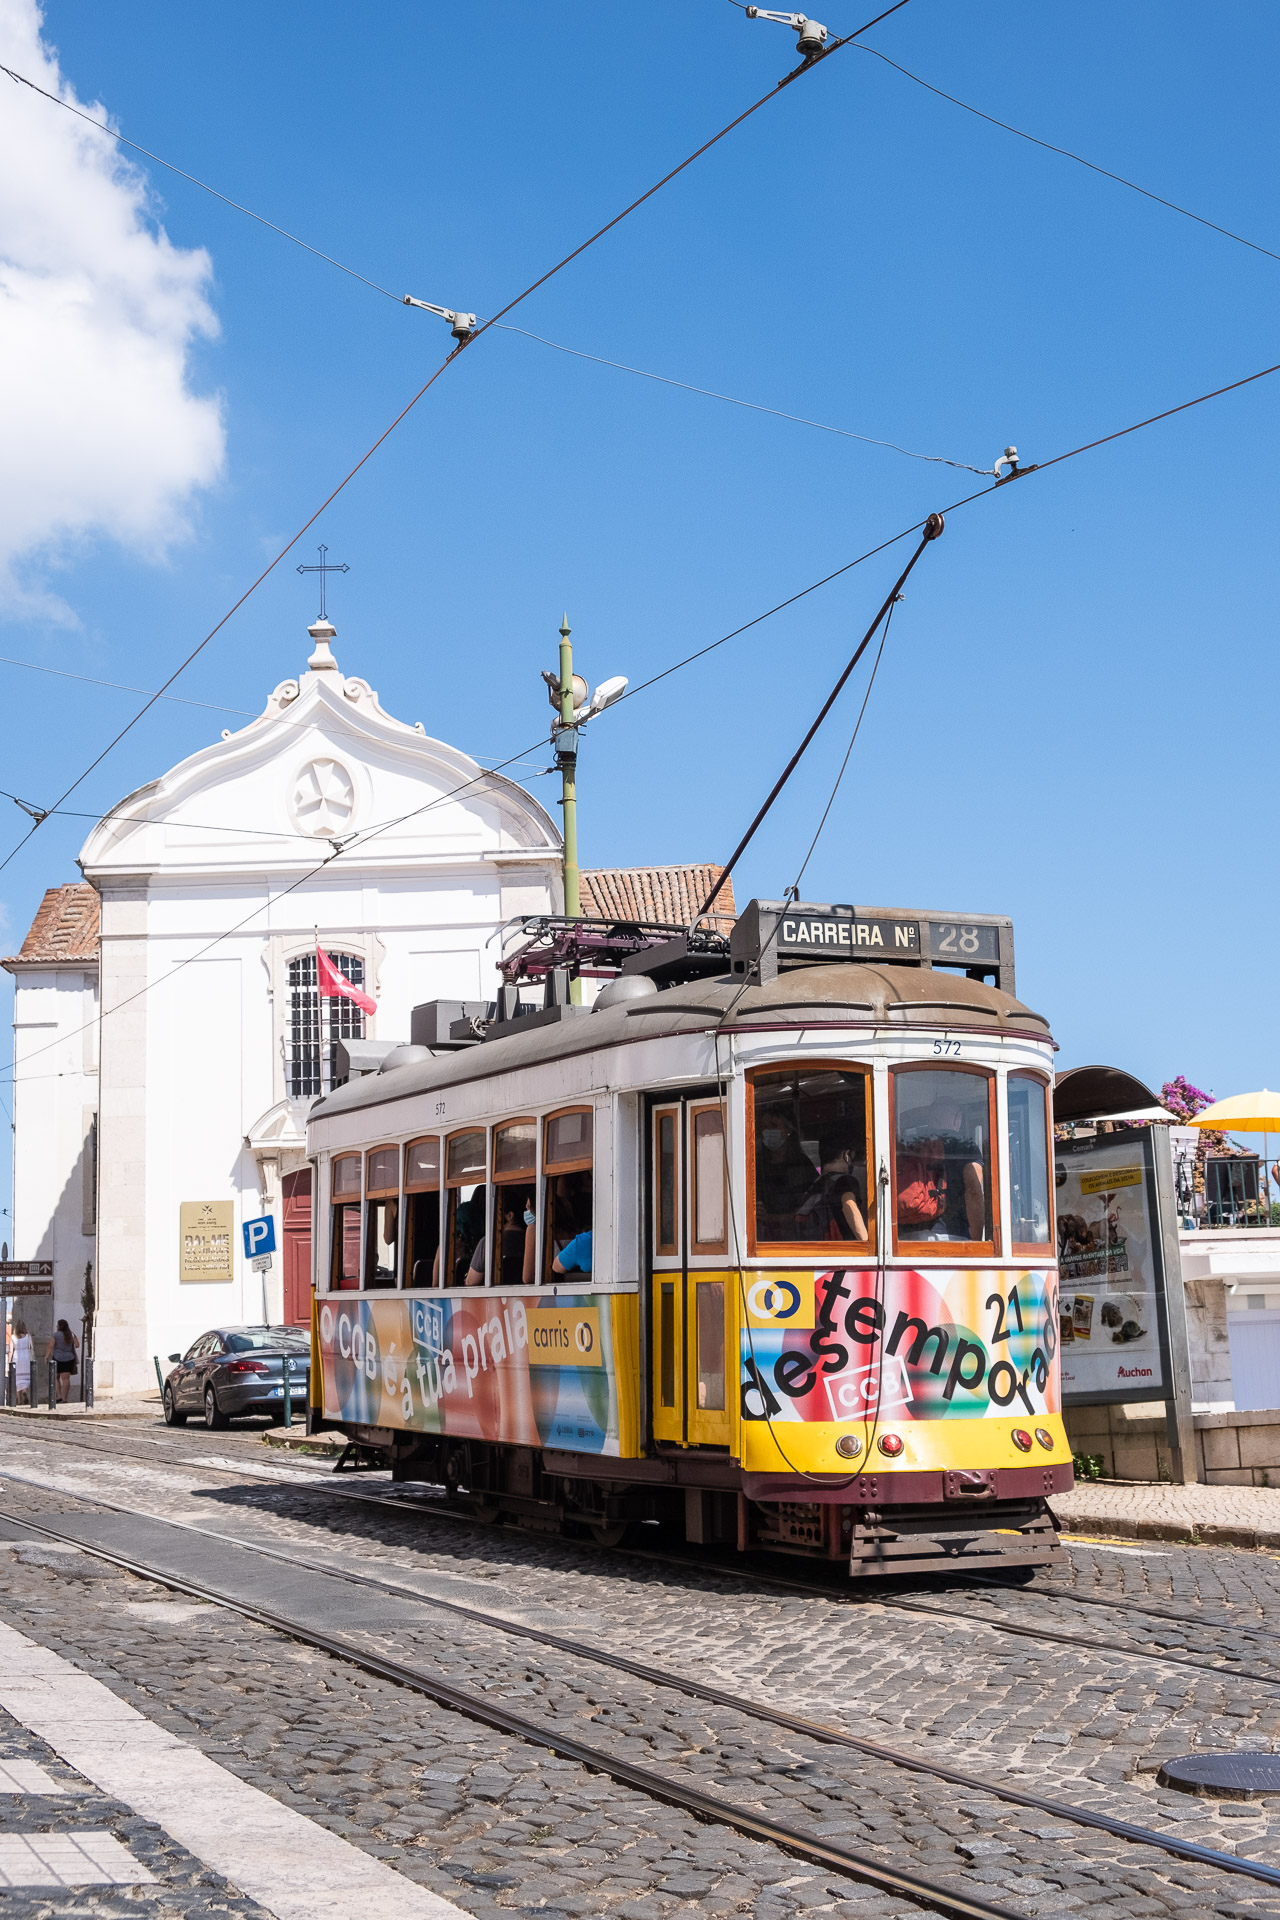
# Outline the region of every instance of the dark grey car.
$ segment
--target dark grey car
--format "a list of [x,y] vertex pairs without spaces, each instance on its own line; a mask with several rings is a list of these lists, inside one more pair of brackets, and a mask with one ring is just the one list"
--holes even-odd
[[170,1354],[171,1369],[163,1382],[164,1421],[171,1426],[184,1424],[191,1415],[202,1417],[207,1428],[224,1428],[232,1417],[263,1414],[276,1423],[284,1419],[284,1361],[288,1357],[291,1408],[295,1418],[306,1412],[311,1341],[306,1329],[281,1326],[247,1326],[211,1330],[197,1339],[184,1355]]

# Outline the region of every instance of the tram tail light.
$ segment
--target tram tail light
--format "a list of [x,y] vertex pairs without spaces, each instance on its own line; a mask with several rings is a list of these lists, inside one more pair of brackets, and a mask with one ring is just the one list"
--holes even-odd
[[1035,1431],[1035,1437],[1040,1446],[1046,1450],[1052,1450],[1055,1444],[1053,1435],[1046,1428],[1038,1427]]
[[1033,1446],[1032,1436],[1024,1429],[1016,1428],[1012,1430],[1011,1437],[1014,1445],[1022,1452],[1029,1452]]
[[888,1457],[896,1457],[903,1452],[904,1442],[898,1434],[888,1433],[879,1438],[878,1444],[879,1450]]
[[850,1434],[843,1434],[836,1440],[835,1449],[838,1454],[845,1458],[857,1458],[863,1450],[863,1443],[857,1436]]

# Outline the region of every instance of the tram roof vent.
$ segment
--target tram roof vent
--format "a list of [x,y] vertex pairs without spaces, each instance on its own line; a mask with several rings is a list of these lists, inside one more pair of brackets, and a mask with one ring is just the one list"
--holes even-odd
[[735,922],[730,939],[730,972],[735,978],[763,985],[790,968],[814,964],[869,963],[955,970],[972,979],[987,981],[1010,995],[1015,995],[1013,929],[1009,917],[928,910],[887,909],[842,903],[819,904],[752,899]]

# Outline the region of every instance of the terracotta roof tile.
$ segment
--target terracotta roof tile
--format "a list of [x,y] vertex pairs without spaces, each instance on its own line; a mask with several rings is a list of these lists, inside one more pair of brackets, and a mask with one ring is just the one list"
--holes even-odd
[[[580,903],[584,915],[601,918],[649,920],[685,927],[695,916],[723,869],[710,863],[677,866],[587,870],[580,875]],[[711,919],[725,929],[737,918],[731,879],[719,893]]]
[[25,965],[97,961],[99,949],[99,896],[95,888],[85,882],[47,889],[19,953],[0,962],[7,969]]

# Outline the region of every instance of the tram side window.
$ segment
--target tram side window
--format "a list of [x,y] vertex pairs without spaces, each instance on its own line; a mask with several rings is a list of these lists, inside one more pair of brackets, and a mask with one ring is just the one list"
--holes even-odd
[[330,1290],[358,1290],[360,1284],[362,1164],[360,1155],[354,1154],[334,1160],[331,1164],[331,1217]]
[[497,1128],[494,1137],[494,1217],[493,1284],[503,1286],[531,1285],[536,1275],[536,1160],[537,1122],[529,1120],[512,1122]]
[[1049,1177],[1047,1089],[1042,1081],[1027,1075],[1010,1075],[1008,1082],[1009,1171],[1010,1190],[1011,1237],[1015,1246],[1039,1248],[1048,1244],[1050,1237],[1050,1188]]
[[987,1076],[959,1068],[896,1071],[894,1078],[896,1226],[899,1240],[953,1242],[993,1246],[991,1174],[991,1081]]
[[591,1278],[593,1258],[593,1114],[588,1108],[554,1116],[547,1119],[544,1143],[544,1180],[546,1225],[544,1232],[544,1282],[556,1283],[566,1274]]
[[404,1262],[405,1284],[413,1289],[439,1285],[440,1213],[440,1141],[433,1137],[410,1142],[406,1148],[404,1180],[405,1236]]
[[397,1285],[399,1246],[399,1150],[395,1146],[371,1150],[366,1161],[366,1202],[364,1285],[366,1289],[391,1288]]
[[486,1135],[483,1129],[450,1137],[447,1143],[446,1183],[447,1187],[445,1284],[452,1286],[481,1286],[485,1284],[486,1246],[487,1170]]
[[820,1070],[761,1074],[753,1080],[754,1129],[755,1236],[757,1245],[792,1245],[831,1240],[870,1245],[868,1198],[870,1072],[862,1070]]

